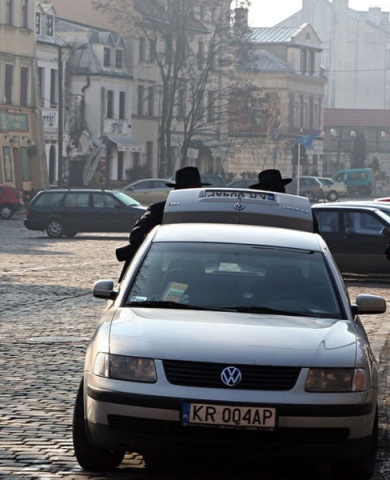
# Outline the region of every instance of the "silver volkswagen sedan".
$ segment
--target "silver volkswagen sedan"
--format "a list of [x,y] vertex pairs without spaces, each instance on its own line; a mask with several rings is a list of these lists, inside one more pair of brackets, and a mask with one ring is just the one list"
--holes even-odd
[[[87,350],[84,373],[76,399],[73,426],[74,449],[78,462],[84,469],[101,471],[119,466],[126,452],[138,452],[144,455],[147,467],[168,450],[178,452],[196,449],[198,453],[216,448],[249,454],[256,458],[260,455],[302,456],[320,463],[329,463],[342,478],[369,479],[374,471],[378,425],[378,378],[377,365],[359,315],[383,313],[386,308],[385,299],[371,295],[360,295],[351,303],[338,269],[323,239],[317,234],[280,227],[219,223],[170,223],[156,227],[141,246],[121,284],[116,289],[112,280],[100,280],[94,285],[93,296],[109,301]],[[232,202],[232,207],[243,212],[246,205],[241,198]],[[283,194],[263,198],[260,203],[274,202],[274,207]],[[223,201],[229,203],[229,192]]]

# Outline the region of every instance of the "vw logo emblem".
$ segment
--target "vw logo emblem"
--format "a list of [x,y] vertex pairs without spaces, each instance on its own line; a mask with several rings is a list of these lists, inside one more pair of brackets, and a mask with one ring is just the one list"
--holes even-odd
[[224,369],[221,373],[221,378],[223,383],[228,386],[231,387],[238,385],[242,380],[242,375],[239,369],[235,367],[231,366],[229,366]]
[[245,205],[244,204],[240,202],[236,202],[235,204],[234,202],[233,208],[236,210],[241,211],[245,209]]

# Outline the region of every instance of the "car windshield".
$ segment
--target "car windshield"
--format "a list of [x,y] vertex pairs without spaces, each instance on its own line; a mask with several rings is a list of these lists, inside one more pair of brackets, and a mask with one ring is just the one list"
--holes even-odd
[[123,203],[128,206],[135,206],[140,205],[140,202],[139,202],[131,197],[122,192],[116,191],[112,192],[115,196],[117,198]]
[[163,308],[194,308],[223,310],[256,313],[269,313],[333,318],[341,319],[343,316],[334,285],[321,253],[308,251],[254,246],[210,243],[154,243],[145,258],[132,284],[125,304],[132,307],[144,306]]

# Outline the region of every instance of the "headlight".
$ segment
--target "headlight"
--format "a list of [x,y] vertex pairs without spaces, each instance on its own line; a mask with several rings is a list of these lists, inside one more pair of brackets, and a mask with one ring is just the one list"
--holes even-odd
[[154,360],[150,359],[141,358],[118,355],[114,355],[100,352],[96,357],[93,370],[93,374],[104,377],[114,379],[129,381],[153,383],[156,382],[157,378]]
[[369,389],[369,380],[366,371],[363,369],[343,368],[337,369],[339,368],[312,368],[309,372],[304,389],[308,392],[322,392],[326,393],[335,392],[361,392]]

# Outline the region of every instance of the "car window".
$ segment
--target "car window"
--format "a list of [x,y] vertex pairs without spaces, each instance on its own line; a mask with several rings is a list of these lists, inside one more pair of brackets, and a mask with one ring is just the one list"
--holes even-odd
[[80,208],[80,207],[87,208],[89,205],[89,193],[75,192],[71,192],[66,195],[64,202],[64,207],[77,208],[75,207]]
[[117,199],[119,206],[120,204],[124,205],[123,204],[127,206],[137,206],[141,203],[131,197],[122,192],[118,191],[112,191],[109,196],[113,196],[116,200]]
[[344,222],[348,233],[352,233],[368,235],[376,235],[376,236],[380,234],[384,226],[381,222],[370,213],[368,212],[344,212]]
[[92,196],[92,203],[95,208],[113,208],[118,206],[119,204],[118,200],[112,196],[103,192],[95,193]]
[[339,213],[335,211],[315,211],[314,213],[317,220],[319,233],[335,233],[339,231]]
[[293,314],[303,314],[318,315],[334,318],[342,318],[337,296],[322,254],[318,252],[311,252],[277,248],[271,249],[248,245],[185,243],[168,242],[153,244],[140,268],[127,296],[127,302],[131,305],[144,302],[172,302],[189,304],[196,307],[211,308],[243,308],[274,309]]
[[36,201],[34,202],[36,206],[60,206],[62,203],[65,194],[62,192],[53,192],[49,193],[44,193],[36,198]]

